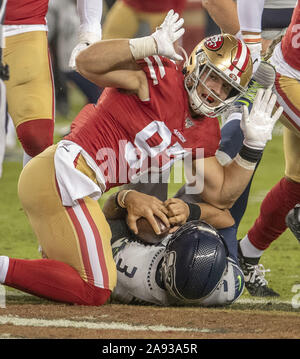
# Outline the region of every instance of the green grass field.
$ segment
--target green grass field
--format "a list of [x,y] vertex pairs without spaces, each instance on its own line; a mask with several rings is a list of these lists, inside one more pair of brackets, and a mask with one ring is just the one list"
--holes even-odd
[[[21,153],[16,157],[6,159],[4,163],[3,175],[0,181],[1,185],[0,198],[0,255],[6,255],[17,258],[39,258],[38,247],[37,243],[19,202],[17,194],[17,188],[18,178],[22,168],[21,157]],[[288,229],[282,236],[271,245],[269,249],[265,251],[261,260],[265,267],[271,269],[271,272],[265,275],[271,287],[281,294],[280,300],[290,302],[295,294],[292,289],[296,284],[300,284],[300,245]],[[262,200],[267,192],[282,176],[284,172],[284,163],[282,147],[282,137],[279,125],[277,126],[272,140],[268,145],[265,151],[263,159],[257,172],[254,179],[251,191],[247,210],[239,228],[239,239],[244,235],[254,222],[259,212],[259,207]],[[61,127],[69,124],[70,120],[76,112],[75,108],[66,120],[64,120],[58,117],[57,123],[57,127]],[[177,191],[179,184],[170,184],[170,197]],[[245,291],[242,297],[249,298],[249,294]],[[82,103],[82,99],[76,102],[79,108]],[[101,204],[109,194],[108,192],[101,200]],[[60,137],[56,137],[56,141]]]

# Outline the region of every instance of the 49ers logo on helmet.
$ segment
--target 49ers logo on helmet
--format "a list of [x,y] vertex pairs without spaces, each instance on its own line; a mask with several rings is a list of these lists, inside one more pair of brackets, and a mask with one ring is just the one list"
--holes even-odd
[[224,41],[224,37],[221,35],[214,35],[214,36],[207,38],[205,42],[204,41],[204,46],[208,49],[212,51],[216,51],[220,49],[223,45]]

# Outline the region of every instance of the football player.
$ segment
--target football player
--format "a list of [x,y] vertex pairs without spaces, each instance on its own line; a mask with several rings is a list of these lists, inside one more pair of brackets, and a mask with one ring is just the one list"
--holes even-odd
[[233,34],[241,38],[246,42],[250,49],[254,64],[253,68],[255,73],[261,59],[261,52],[265,54],[272,40],[284,33],[290,22],[293,10],[297,0],[255,0],[250,2],[245,0],[204,0],[203,5],[217,24],[224,32]]
[[[227,1],[219,2],[209,1],[211,12],[216,7],[228,6],[228,7],[236,10],[235,17],[239,19],[238,25],[240,25],[244,39],[250,49],[253,61],[256,63],[255,68],[256,70],[252,81],[249,86],[254,90],[260,87],[269,88],[273,86],[278,77],[274,68],[275,67],[261,61],[261,49],[262,51],[261,37],[272,39],[284,32],[289,23],[296,1],[268,1],[258,0],[253,2],[249,2],[242,0],[237,0],[237,6],[231,1]],[[265,277],[265,270],[262,264],[257,264],[263,251],[252,251],[247,236],[240,243],[243,248],[244,254],[248,259],[243,267],[246,275],[246,287],[251,295],[258,296],[279,296],[274,290],[268,287],[268,283]],[[235,114],[234,120],[228,120],[231,116],[227,117],[221,131],[221,143],[216,155],[220,162],[224,165],[228,164],[234,157],[238,151],[243,141],[243,135],[240,129],[238,118]],[[235,220],[237,227],[245,213],[251,184],[251,180],[245,191],[231,209],[231,213]],[[251,99],[249,96],[243,100],[251,110]],[[242,264],[243,262],[241,247],[239,250]],[[280,16],[276,16],[276,12],[280,12]],[[285,121],[283,116],[281,120]],[[278,42],[277,38],[274,43]]]
[[[205,203],[193,204],[200,207],[200,213],[197,220],[189,221],[191,202],[185,202],[186,194],[182,189],[172,198],[164,202],[167,209],[169,222],[175,226],[162,237],[150,232],[140,233],[144,230],[139,226],[139,233],[135,236],[126,223],[130,223],[132,214],[125,219],[127,211],[118,207],[118,199],[126,189],[121,189],[120,191],[112,194],[104,204],[103,211],[110,225],[112,232],[112,247],[117,269],[117,284],[112,295],[112,299],[125,304],[141,304],[150,303],[160,305],[190,304],[211,306],[212,305],[224,305],[232,303],[240,296],[243,290],[243,274],[237,263],[236,238],[232,232],[233,219],[228,210],[221,210]],[[127,202],[127,207],[134,206],[139,206],[141,202],[150,202],[156,198],[132,189],[132,195]],[[180,222],[180,228],[174,233]],[[199,254],[205,252],[205,257]],[[213,259],[207,262],[208,257]],[[190,195],[189,200],[194,199]]]
[[[6,83],[8,111],[12,118],[16,128],[16,132],[24,150],[24,165],[31,159],[53,143],[54,119],[54,111],[55,107],[50,58],[48,51],[46,15],[49,0],[9,0],[7,4],[4,26],[5,46],[3,54],[3,62],[9,65],[11,75]],[[78,0],[79,17],[81,21],[79,45],[74,49],[76,53],[88,44],[101,38],[100,22],[102,13],[102,0]]]
[[153,304],[165,306],[172,305],[191,305],[210,306],[227,305],[236,301],[242,293],[244,288],[243,273],[237,264],[229,255],[222,237],[215,228],[202,221],[191,221],[181,226],[174,234],[170,234],[157,245],[147,245],[131,238],[125,237],[121,238],[112,244],[113,252],[118,274],[117,284],[111,296],[112,301],[120,302],[126,304]]
[[[251,114],[244,108],[242,124],[245,139],[243,147],[232,163],[225,167],[220,165],[214,155],[219,143],[220,131],[216,115],[221,113],[246,91],[252,72],[252,62],[247,46],[231,35],[221,35],[205,39],[196,46],[185,67],[185,76],[175,62],[183,58],[175,52],[173,44],[184,34],[183,21],[174,11],[170,11],[161,26],[150,36],[142,38],[109,40],[96,42],[79,53],[76,59],[76,67],[81,74],[101,87],[107,87],[96,105],[88,105],[83,108],[72,124],[70,134],[57,144],[49,147],[41,154],[35,157],[24,167],[19,180],[19,197],[40,244],[48,258],[40,260],[24,260],[0,256],[0,282],[49,299],[65,302],[89,305],[101,305],[108,299],[116,283],[116,267],[111,250],[111,231],[97,200],[103,193],[116,186],[133,181],[144,172],[160,171],[169,167],[177,160],[191,153],[196,177],[194,189],[202,193],[203,200],[221,209],[230,207],[243,191],[251,177],[257,161],[271,135],[274,124],[282,112],[281,108],[271,115],[276,99],[269,91],[258,91]],[[155,214],[169,227],[166,207],[159,200],[127,207],[132,192],[125,192],[118,202],[132,215],[131,229],[136,233],[136,219],[146,217],[158,234],[159,230],[154,220]],[[199,217],[199,205],[189,206],[191,217]]]
[[299,36],[300,4],[298,1],[294,10],[292,20],[282,40],[275,48],[272,56],[270,60],[276,69],[276,78],[274,90],[277,95],[277,106],[282,106],[284,111],[280,119],[284,126],[283,135],[285,162],[285,172],[282,178],[269,192],[261,204],[260,213],[254,224],[247,234],[240,242],[240,256],[246,278],[250,278],[246,282],[246,286],[250,293],[254,295],[264,295],[266,286],[261,286],[259,267],[259,261],[262,254],[270,245],[275,240],[287,229],[287,223],[297,238],[297,227],[299,230],[299,224],[298,207],[296,206],[300,201],[300,168],[299,164],[300,152],[300,108],[299,85],[300,75],[299,46]]

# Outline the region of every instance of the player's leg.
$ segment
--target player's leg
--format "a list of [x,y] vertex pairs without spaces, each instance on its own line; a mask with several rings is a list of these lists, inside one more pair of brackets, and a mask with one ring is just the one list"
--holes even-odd
[[23,170],[19,183],[19,196],[27,216],[47,259],[33,260],[25,260],[9,258],[7,263],[7,257],[2,257],[7,264],[6,273],[0,275],[4,284],[17,288],[35,295],[62,302],[90,305],[101,305],[108,299],[116,281],[116,273],[115,264],[112,257],[110,242],[111,232],[98,203],[90,198],[79,200],[77,205],[70,207],[64,207],[61,202],[60,195],[55,178],[54,159],[55,146],[51,146],[45,151],[31,160]]
[[[284,141],[285,167],[285,177],[275,186],[271,190],[262,204],[262,213],[255,224],[249,232],[248,236],[252,244],[257,248],[261,250],[265,249],[286,229],[285,218],[287,214],[300,200],[300,164],[299,160],[300,156],[300,104],[299,81],[283,76],[277,75],[275,86],[279,105],[283,106],[284,110],[283,114],[280,120],[285,124],[283,137]],[[268,227],[267,231],[264,230]]]
[[123,1],[117,0],[113,6],[112,6],[107,15],[102,29],[102,36],[103,40],[121,38],[132,38],[137,32],[139,27],[139,23],[134,9],[125,4]]
[[6,47],[4,51],[4,61],[10,66],[10,79],[6,82],[7,94],[8,110],[14,122],[17,134],[25,152],[30,158],[36,156],[53,143],[54,119],[54,106],[53,85],[50,60],[48,50],[47,33],[43,31],[34,31],[6,37]]
[[[300,201],[300,165],[299,161],[300,155],[300,107],[299,84],[297,80],[278,75],[275,84],[278,97],[278,103],[285,109],[281,121],[286,125],[284,128],[284,149],[286,166],[285,175],[269,192],[261,204],[260,214],[255,223],[240,243],[240,254],[243,262],[245,262],[246,272],[250,274],[253,280],[253,295],[269,295],[268,291],[262,290],[267,288],[264,281],[260,281],[262,277],[254,275],[261,256],[264,250],[268,248],[272,242],[280,236],[285,231],[286,227],[285,219],[290,210]],[[246,286],[248,290],[248,285],[246,280]]]
[[300,200],[300,138],[293,132],[286,128],[284,128],[284,145],[286,165],[285,177],[278,182],[267,195],[261,206],[261,210],[260,215],[255,224],[248,233],[248,238],[255,247],[261,250],[267,249],[271,243],[281,235],[285,231],[286,227],[285,218],[288,213]]

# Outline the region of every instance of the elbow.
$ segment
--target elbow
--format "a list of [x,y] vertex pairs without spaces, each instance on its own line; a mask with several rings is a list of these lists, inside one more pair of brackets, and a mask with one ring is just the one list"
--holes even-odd
[[76,69],[79,73],[83,75],[87,70],[86,67],[87,62],[86,53],[85,55],[84,51],[81,51],[76,57],[75,59]]
[[223,210],[230,209],[231,209],[234,204],[236,200],[235,198],[223,198],[221,202],[220,200],[219,207],[219,208]]
[[213,200],[204,199],[206,200],[204,201],[215,207],[221,210],[229,210],[234,205],[235,201],[235,199],[229,198],[220,198],[216,199],[216,198]]

